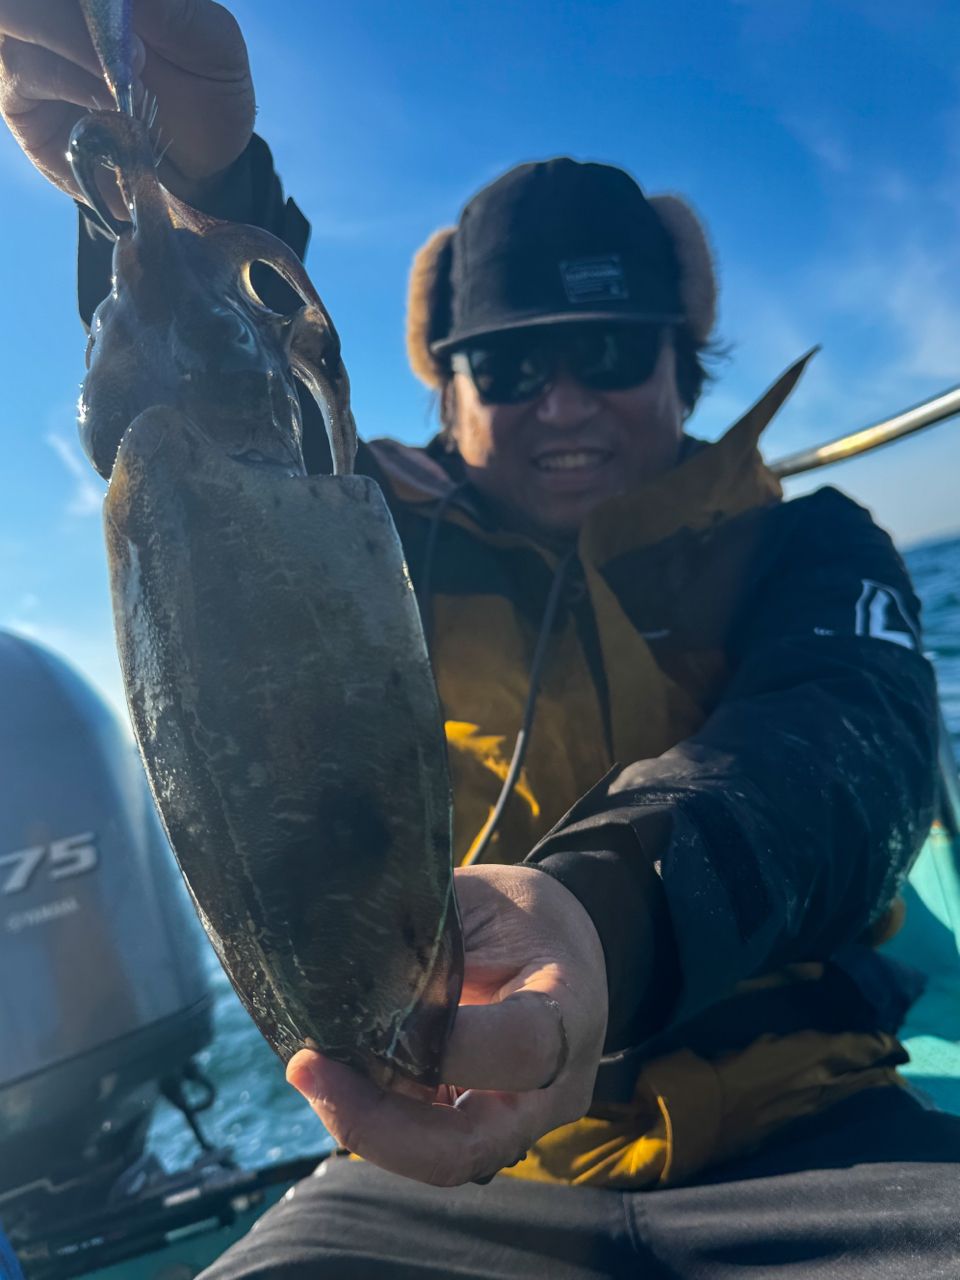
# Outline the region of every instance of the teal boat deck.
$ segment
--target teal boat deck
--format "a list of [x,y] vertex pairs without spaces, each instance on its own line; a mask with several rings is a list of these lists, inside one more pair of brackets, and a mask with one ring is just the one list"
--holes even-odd
[[883,950],[919,970],[927,976],[927,988],[912,1008],[899,1035],[912,1059],[901,1071],[937,1107],[960,1115],[960,839],[938,825],[931,833],[912,872],[904,894],[908,910],[902,930]]

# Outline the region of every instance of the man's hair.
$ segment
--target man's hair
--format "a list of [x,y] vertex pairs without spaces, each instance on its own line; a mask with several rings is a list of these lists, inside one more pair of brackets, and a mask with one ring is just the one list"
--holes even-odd
[[686,417],[691,416],[703,392],[705,385],[714,378],[707,362],[723,353],[716,340],[697,340],[685,324],[674,329],[673,336],[678,394],[686,410]]

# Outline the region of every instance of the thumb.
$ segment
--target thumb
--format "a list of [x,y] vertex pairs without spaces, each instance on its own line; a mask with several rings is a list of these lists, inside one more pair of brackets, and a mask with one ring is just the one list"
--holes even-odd
[[546,1088],[556,1080],[566,1065],[569,1055],[569,1043],[561,1004],[551,996],[539,991],[529,989],[514,993],[499,1003],[460,1006],[445,1054],[441,1075],[444,1081],[459,1088],[520,1092]]
[[246,45],[238,22],[228,10],[212,0],[136,0],[134,11],[134,29],[149,48],[180,69],[206,78],[227,79],[249,75]]

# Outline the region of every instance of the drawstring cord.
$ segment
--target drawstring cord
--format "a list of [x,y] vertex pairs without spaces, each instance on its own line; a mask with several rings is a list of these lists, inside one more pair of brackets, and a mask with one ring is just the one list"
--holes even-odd
[[424,553],[423,570],[418,598],[422,626],[428,652],[431,650],[432,624],[430,613],[430,598],[432,583],[432,577],[440,526],[444,515],[451,504],[462,490],[466,487],[466,482],[460,482],[450,489],[437,505],[432,514]]
[[[558,562],[546,603],[531,665],[528,691],[521,723],[506,776],[494,807],[461,863],[462,867],[472,866],[482,857],[498,827],[507,803],[518,781],[528,747],[535,714],[540,681],[550,638],[568,569],[576,553],[572,547]],[[441,522],[449,506],[468,484],[461,482],[451,489],[437,505],[432,514],[424,552],[423,569],[418,597],[422,624],[429,653],[431,649],[432,624],[430,605],[432,579]]]
[[467,868],[478,862],[487,848],[498,826],[507,803],[519,778],[528,746],[535,715],[537,695],[550,637],[568,568],[575,555],[575,550],[571,548],[558,563],[547,600],[530,671],[529,686],[521,726],[517,736],[507,774],[495,805],[460,865]]

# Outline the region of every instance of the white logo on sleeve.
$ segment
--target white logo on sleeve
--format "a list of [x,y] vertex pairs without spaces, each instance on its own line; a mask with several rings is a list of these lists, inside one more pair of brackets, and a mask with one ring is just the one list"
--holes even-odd
[[896,589],[868,579],[864,579],[861,593],[856,603],[855,634],[885,640],[918,651],[921,647],[920,631],[910,616],[901,593]]

